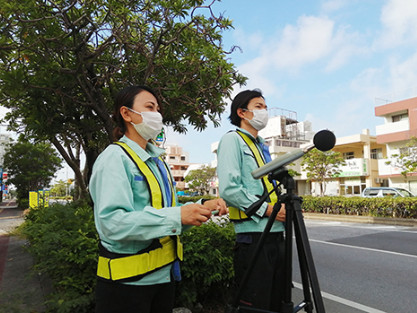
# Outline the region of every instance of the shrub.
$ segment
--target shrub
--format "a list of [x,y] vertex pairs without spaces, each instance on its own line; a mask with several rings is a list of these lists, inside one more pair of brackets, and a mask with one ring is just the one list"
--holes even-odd
[[95,229],[92,208],[85,204],[75,202],[67,205],[55,204],[48,207],[30,210],[21,229],[22,233],[26,236],[30,244],[27,249],[34,257],[36,270],[50,278],[53,284],[53,291],[47,303],[48,308],[53,312],[92,312],[93,302],[93,294],[98,251],[97,244],[98,237]]
[[196,304],[200,304],[204,307],[210,307],[215,303],[225,305],[229,298],[230,287],[232,283],[234,275],[233,264],[233,247],[235,239],[235,235],[233,224],[229,222],[227,218],[223,218],[222,222],[219,223],[211,221],[199,227],[194,227],[189,231],[185,232],[182,236],[184,247],[184,262],[182,262],[182,280],[179,284],[177,299],[178,305],[193,308]]
[[334,214],[357,215],[366,216],[385,217],[408,218],[417,218],[417,198],[393,198],[389,197],[381,198],[345,197],[341,196],[329,196],[323,197],[303,196],[302,209],[306,212]]
[[[36,271],[49,277],[53,284],[53,290],[46,303],[50,312],[68,313],[73,312],[81,313],[94,312],[94,293],[98,252],[98,236],[95,228],[92,208],[84,203],[73,202],[68,204],[54,204],[44,208],[30,209],[25,221],[21,228],[21,232],[29,241],[28,251],[34,256]],[[195,227],[184,233],[182,240],[184,244],[184,262],[181,263],[183,280],[179,284],[177,290],[177,305],[192,307],[199,303],[205,306],[210,305],[210,300],[215,299],[217,304],[226,301],[228,287],[233,278],[233,256],[234,232],[233,225],[225,218],[221,218],[219,223],[209,222],[199,227]]]

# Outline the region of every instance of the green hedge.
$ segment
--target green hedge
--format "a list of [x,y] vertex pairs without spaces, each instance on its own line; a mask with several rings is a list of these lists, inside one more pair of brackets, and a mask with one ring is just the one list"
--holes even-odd
[[[94,311],[94,293],[98,252],[97,246],[98,238],[95,228],[92,207],[82,203],[54,204],[46,208],[30,210],[20,231],[29,240],[28,250],[34,256],[36,272],[44,274],[53,282],[53,291],[47,301],[48,312],[71,313],[86,313]],[[177,305],[191,308],[199,304],[208,307],[212,306],[212,299],[219,303],[227,300],[228,287],[233,279],[232,250],[235,236],[233,226],[226,218],[222,218],[220,223],[209,222],[200,227],[194,227],[182,235],[182,240],[184,244],[184,261],[181,266],[183,279],[178,285],[177,292]]]
[[417,198],[392,198],[388,197],[382,198],[345,197],[339,196],[329,197],[331,196],[324,197],[302,196],[302,209],[306,212],[336,214],[384,217],[407,218],[417,218]]
[[182,274],[183,278],[178,287],[177,305],[192,308],[197,304],[203,305],[203,308],[209,308],[218,305],[225,307],[230,295],[230,287],[233,281],[234,276],[233,263],[233,249],[235,238],[235,234],[233,224],[229,222],[228,218],[220,218],[216,223],[211,221],[199,227],[194,227],[182,235],[182,239],[184,246],[184,262],[182,262]]
[[82,313],[93,312],[94,300],[95,275],[98,253],[97,245],[98,237],[95,229],[93,216],[91,207],[85,204],[75,202],[67,205],[54,204],[44,208],[30,210],[21,229],[22,234],[26,236],[29,242],[28,250],[34,256],[35,264],[35,270],[47,276],[53,282],[53,291],[46,304],[50,312],[77,312]]

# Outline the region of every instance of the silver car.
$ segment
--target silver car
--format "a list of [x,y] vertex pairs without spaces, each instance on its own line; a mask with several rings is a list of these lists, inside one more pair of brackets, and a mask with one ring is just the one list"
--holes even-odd
[[363,190],[362,195],[364,197],[414,197],[416,196],[406,189],[402,188],[386,187],[368,187]]

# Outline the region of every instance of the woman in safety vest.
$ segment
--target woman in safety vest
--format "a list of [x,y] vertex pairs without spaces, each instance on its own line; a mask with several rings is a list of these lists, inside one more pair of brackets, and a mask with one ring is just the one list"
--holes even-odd
[[[271,160],[268,148],[258,133],[268,123],[268,115],[267,106],[260,90],[247,90],[241,92],[233,99],[229,118],[232,124],[237,126],[236,130],[226,133],[222,138],[219,144],[217,154],[218,163],[217,170],[220,196],[224,199],[229,207],[229,214],[237,234],[236,238],[234,262],[235,278],[238,287],[244,276],[262,233],[272,212],[273,206],[277,201],[277,197],[274,191],[253,215],[246,211],[253,203],[257,202],[262,195],[274,188],[266,176],[262,179],[254,179],[250,173]],[[283,235],[285,216],[285,210],[282,206],[266,238],[247,282],[242,288],[239,300],[239,305],[277,312],[282,299],[284,278],[282,274],[285,248]]]
[[114,131],[115,143],[108,146],[99,156],[94,165],[89,187],[94,204],[95,223],[100,239],[96,294],[96,313],[111,312],[143,312],[172,312],[174,301],[174,281],[180,279],[179,261],[182,257],[182,246],[178,236],[190,225],[198,226],[210,219],[212,210],[218,210],[220,215],[228,213],[225,203],[222,199],[208,200],[203,203],[192,203],[180,206],[177,201],[173,178],[167,165],[161,157],[164,150],[152,144],[151,140],[161,132],[163,125],[156,94],[147,86],[131,86],[122,90],[116,97],[113,116],[116,126]]

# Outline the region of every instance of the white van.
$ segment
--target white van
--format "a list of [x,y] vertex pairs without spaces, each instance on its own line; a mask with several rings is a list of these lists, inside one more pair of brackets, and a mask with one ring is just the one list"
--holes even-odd
[[362,195],[364,197],[414,197],[416,196],[406,189],[402,188],[386,187],[368,187],[363,190]]

